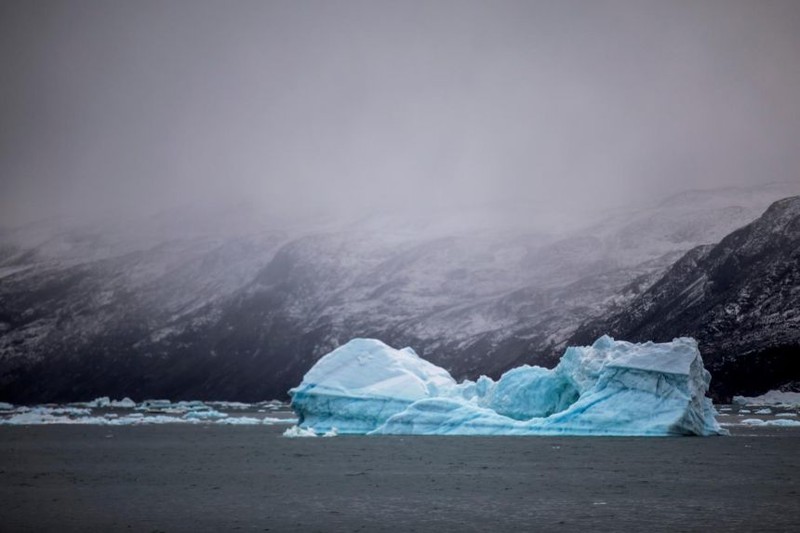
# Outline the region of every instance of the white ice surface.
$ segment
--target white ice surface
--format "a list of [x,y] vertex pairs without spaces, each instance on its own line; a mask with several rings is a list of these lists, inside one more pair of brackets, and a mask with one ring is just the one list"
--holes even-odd
[[796,420],[784,419],[779,419],[765,420],[752,418],[741,420],[739,423],[743,425],[758,426],[768,426],[791,427],[800,427],[800,421]]
[[335,427],[346,428],[346,433],[365,433],[374,429],[394,414],[401,412],[417,400],[451,394],[456,390],[456,382],[447,371],[422,359],[411,349],[396,350],[377,340],[369,339],[355,339],[326,355],[310,369],[299,386],[291,390],[293,408],[300,414],[304,429],[313,426],[323,434]]
[[772,390],[762,395],[754,397],[736,396],[733,397],[733,403],[743,405],[747,405],[751,406],[756,405],[774,405],[793,406],[800,407],[800,393],[796,392],[784,392],[776,390]]
[[[151,400],[142,403],[140,411],[123,414],[108,412],[99,415],[91,408],[77,406],[97,405],[96,409],[120,408],[127,409],[136,404],[127,398],[116,402],[104,397],[89,402],[75,403],[64,406],[47,405],[37,406],[15,406],[8,404],[11,408],[0,410],[0,425],[43,425],[58,424],[81,425],[105,425],[112,426],[162,424],[206,424],[213,423],[227,425],[262,425],[297,424],[297,418],[233,416],[210,407],[205,402],[191,401],[171,402],[167,400]],[[225,405],[235,410],[242,409],[237,402],[214,402],[220,406]],[[267,405],[284,405],[271,402]]]
[[313,437],[317,437],[316,431],[312,428],[302,428],[298,426],[293,426],[284,430],[283,436],[289,438]]

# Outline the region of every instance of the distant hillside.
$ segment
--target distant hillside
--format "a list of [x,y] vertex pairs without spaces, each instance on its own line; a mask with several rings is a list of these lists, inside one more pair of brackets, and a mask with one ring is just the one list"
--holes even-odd
[[0,234],[0,400],[18,402],[69,401],[105,395],[144,398],[257,400],[282,397],[323,354],[354,337],[377,337],[394,346],[408,346],[461,379],[485,373],[495,376],[520,363],[554,364],[579,326],[628,308],[684,254],[699,245],[711,244],[760,216],[771,202],[796,185],[689,192],[662,200],[658,204],[608,213],[583,229],[553,234],[522,223],[486,223],[470,211],[467,223],[459,212],[451,221],[437,213],[418,221],[381,213],[351,223],[285,228],[278,221],[259,219],[234,210],[232,222],[224,212],[211,218],[165,213],[144,228],[70,227],[51,222]]

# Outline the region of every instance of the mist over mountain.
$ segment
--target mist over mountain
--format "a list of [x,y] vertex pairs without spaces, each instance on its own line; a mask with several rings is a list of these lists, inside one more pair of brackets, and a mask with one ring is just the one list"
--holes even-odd
[[695,4],[618,0],[542,2],[447,0],[431,3],[346,0],[338,3],[238,1],[235,6],[207,0],[141,1],[5,1],[0,8],[0,60],[6,69],[0,97],[0,226],[11,227],[55,216],[85,221],[104,217],[119,222],[188,206],[253,204],[258,210],[285,218],[329,217],[342,219],[380,207],[420,214],[492,204],[503,210],[562,211],[585,224],[595,220],[586,212],[649,203],[684,190],[755,186],[795,179],[800,160],[800,122],[796,96],[800,91],[800,10],[793,0],[711,0]]
[[319,357],[353,337],[377,337],[394,346],[412,346],[420,355],[460,376],[497,375],[521,362],[548,365],[556,361],[580,325],[629,306],[649,290],[688,250],[713,243],[760,216],[772,201],[798,189],[792,184],[686,192],[650,205],[600,215],[596,223],[569,231],[551,232],[493,215],[491,210],[466,219],[450,213],[415,218],[396,213],[376,214],[345,222],[290,224],[249,214],[244,207],[187,226],[187,212],[163,213],[136,226],[68,229],[45,222],[2,234],[0,263],[0,395],[13,401],[68,400],[102,395],[142,397],[256,399],[281,397]]

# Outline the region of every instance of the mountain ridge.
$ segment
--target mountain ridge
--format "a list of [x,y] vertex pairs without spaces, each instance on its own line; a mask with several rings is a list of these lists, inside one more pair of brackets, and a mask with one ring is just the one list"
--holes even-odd
[[113,240],[100,234],[60,232],[39,247],[16,246],[10,253],[0,253],[0,398],[12,401],[67,401],[105,395],[119,396],[257,400],[282,396],[319,357],[353,337],[376,337],[398,347],[408,345],[458,378],[494,375],[522,363],[553,365],[578,328],[615,308],[627,305],[659,279],[677,259],[699,244],[708,244],[760,215],[774,191],[727,190],[716,196],[710,191],[686,203],[673,199],[669,205],[616,214],[583,231],[551,236],[531,227],[454,231],[450,222],[434,231],[420,233],[390,224],[374,224],[380,229],[351,227],[306,231],[245,227],[247,234],[182,236],[171,233],[161,242]]

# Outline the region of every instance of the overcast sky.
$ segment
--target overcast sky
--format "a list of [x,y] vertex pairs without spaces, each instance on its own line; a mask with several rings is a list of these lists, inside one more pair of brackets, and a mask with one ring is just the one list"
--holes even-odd
[[247,202],[280,215],[368,210],[388,205],[426,210],[488,203],[581,211],[591,205],[608,206],[695,188],[800,180],[800,1],[656,1],[402,2],[302,1],[258,2],[5,0],[0,5],[0,224],[13,225],[53,215],[151,212],[183,205]]

